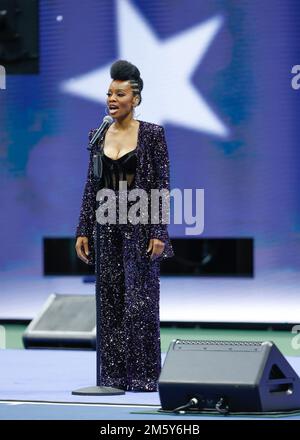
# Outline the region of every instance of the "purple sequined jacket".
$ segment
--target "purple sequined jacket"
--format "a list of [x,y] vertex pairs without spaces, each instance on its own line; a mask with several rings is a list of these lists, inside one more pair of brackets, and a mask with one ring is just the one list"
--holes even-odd
[[[138,132],[138,137],[136,153],[137,153],[137,165],[135,177],[136,187],[144,189],[150,197],[152,187],[160,189],[165,188],[170,191],[169,158],[167,146],[163,127],[154,123],[138,120],[140,124]],[[76,229],[76,237],[80,236],[84,236],[88,237],[88,243],[90,252],[88,264],[95,264],[96,214],[96,196],[97,192],[101,187],[93,175],[92,159],[96,146],[94,146],[91,151],[89,161],[88,173],[83,195],[78,225]],[[164,252],[157,258],[162,259],[174,256],[174,252],[168,232],[168,225],[161,222],[157,224],[145,224],[139,223],[135,225],[133,238],[136,242],[136,245],[141,255],[145,257],[150,238],[155,238],[159,239],[165,243]],[[91,129],[89,135],[89,140],[93,136],[95,129]]]

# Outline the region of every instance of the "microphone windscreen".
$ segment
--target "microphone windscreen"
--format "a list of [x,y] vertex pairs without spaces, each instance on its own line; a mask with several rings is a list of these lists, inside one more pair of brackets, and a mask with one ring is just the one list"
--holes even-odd
[[113,118],[111,116],[107,115],[103,118],[103,122],[108,122],[110,125],[113,121]]

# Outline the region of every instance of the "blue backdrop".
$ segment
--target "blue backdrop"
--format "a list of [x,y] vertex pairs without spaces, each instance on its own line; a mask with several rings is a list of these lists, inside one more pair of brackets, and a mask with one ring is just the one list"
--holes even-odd
[[[124,58],[138,65],[145,82],[142,105],[137,108],[137,118],[161,124],[165,127],[171,163],[171,187],[176,188],[205,188],[205,227],[202,237],[255,237],[255,274],[260,277],[266,271],[298,269],[300,261],[299,248],[300,233],[299,160],[299,130],[298,113],[300,92],[291,88],[292,66],[299,63],[300,9],[297,0],[240,0],[151,0],[109,0],[78,2],[67,0],[41,0],[40,5],[40,73],[36,75],[12,75],[7,78],[7,89],[0,91],[1,243],[0,265],[3,272],[40,274],[42,270],[42,236],[73,236],[76,228],[88,163],[87,136],[89,129],[97,126],[105,114],[105,95],[110,82],[109,67],[115,59]],[[172,237],[184,237],[186,225],[170,224],[169,230]]]

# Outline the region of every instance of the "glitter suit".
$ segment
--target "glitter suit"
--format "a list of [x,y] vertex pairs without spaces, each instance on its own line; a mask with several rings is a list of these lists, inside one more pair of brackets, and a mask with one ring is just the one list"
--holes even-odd
[[[95,151],[96,146],[91,149],[87,180],[85,185],[76,236],[88,236],[89,252],[89,264],[95,264],[96,281],[97,359],[97,386],[110,386],[133,391],[156,391],[158,378],[161,370],[160,329],[159,310],[160,280],[160,264],[162,260],[173,256],[174,252],[169,236],[167,226],[160,220],[158,224],[144,223],[133,224],[129,222],[125,224],[100,224],[96,218],[96,211],[102,200],[95,196],[99,190],[104,187],[104,182],[95,178],[93,174],[92,157]],[[137,146],[134,152],[136,163],[134,178],[129,188],[143,188],[150,197],[151,189],[170,189],[169,178],[169,156],[163,127],[149,122],[139,121]],[[161,255],[152,260],[147,252],[149,242],[154,237],[164,242],[165,246]],[[118,197],[116,197],[116,212],[118,218],[119,208]],[[94,130],[90,130],[89,139],[93,136]],[[128,209],[135,202],[128,202]],[[117,189],[114,194],[120,194]]]

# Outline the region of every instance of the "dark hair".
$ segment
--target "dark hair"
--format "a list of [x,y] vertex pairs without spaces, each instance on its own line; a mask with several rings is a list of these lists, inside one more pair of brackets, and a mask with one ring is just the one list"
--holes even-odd
[[134,95],[139,95],[139,101],[138,106],[142,102],[141,92],[143,88],[143,81],[140,75],[140,71],[136,66],[129,62],[125,60],[118,60],[113,63],[110,69],[110,75],[113,80],[127,80],[130,82]]

